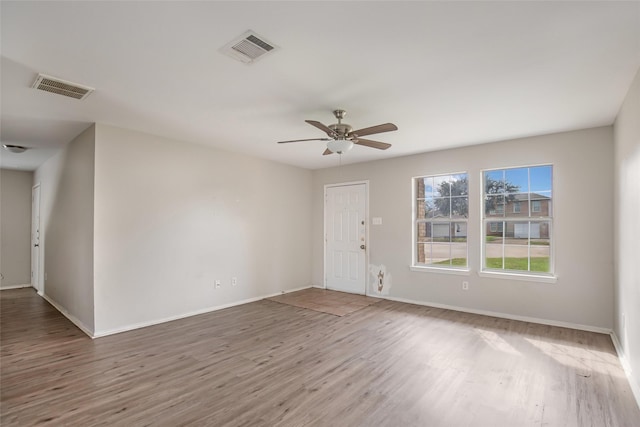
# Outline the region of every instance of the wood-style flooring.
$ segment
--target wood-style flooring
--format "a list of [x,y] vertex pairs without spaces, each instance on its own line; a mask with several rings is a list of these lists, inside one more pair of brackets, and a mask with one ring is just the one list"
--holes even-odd
[[640,426],[640,413],[608,335],[488,317],[384,300],[341,317],[265,300],[94,340],[90,339],[30,289],[0,291],[1,307],[0,322],[1,330],[0,425],[5,426],[186,426]]
[[377,302],[381,301],[381,299],[367,296],[316,288],[312,288],[284,294],[269,298],[268,300],[299,307],[339,316],[345,316]]

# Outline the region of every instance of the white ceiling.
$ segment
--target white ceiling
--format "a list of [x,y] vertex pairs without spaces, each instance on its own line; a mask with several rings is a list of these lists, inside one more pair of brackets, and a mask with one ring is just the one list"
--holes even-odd
[[[322,156],[324,142],[316,141],[277,145],[278,140],[324,137],[321,131],[303,122],[309,118],[328,124],[336,122],[330,112],[338,107],[348,110],[347,123],[360,128],[393,121],[400,130],[368,138],[394,144],[387,152],[358,146],[342,157],[345,164],[472,144],[611,124],[640,65],[640,2],[244,2],[1,2],[1,141],[33,148],[20,156],[2,150],[1,167],[32,169],[94,122],[98,122],[250,154],[311,169],[338,165],[338,156]],[[219,53],[220,48],[250,28],[282,49],[249,66]],[[97,88],[84,102],[29,88],[39,72]]]

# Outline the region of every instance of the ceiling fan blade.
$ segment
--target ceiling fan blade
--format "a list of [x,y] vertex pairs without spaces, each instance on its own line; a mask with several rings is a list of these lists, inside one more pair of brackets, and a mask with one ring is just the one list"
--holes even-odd
[[398,130],[397,126],[391,123],[383,124],[366,128],[361,129],[350,132],[347,136],[349,137],[354,136],[356,137],[386,132]]
[[329,141],[332,139],[328,138],[314,138],[310,139],[302,139],[296,140],[278,141],[277,143],[281,144],[284,143],[300,142],[309,141]]
[[323,153],[323,155],[329,155],[334,153],[327,148]]
[[376,141],[364,139],[359,139],[355,140],[356,139],[353,140],[354,144],[361,145],[369,147],[378,149],[385,150],[391,147],[391,144]]
[[335,131],[334,131],[325,125],[320,122],[312,120],[305,120],[307,123],[325,132],[330,137],[335,139],[338,136]]

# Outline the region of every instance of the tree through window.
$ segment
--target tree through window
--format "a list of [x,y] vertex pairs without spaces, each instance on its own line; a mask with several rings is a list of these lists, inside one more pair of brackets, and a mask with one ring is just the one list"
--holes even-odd
[[483,171],[483,231],[484,253],[483,270],[487,271],[496,270],[517,273],[548,275],[552,274],[551,252],[552,208],[552,165],[538,166]]
[[414,179],[414,185],[416,201],[414,228],[414,265],[445,268],[467,268],[467,229],[468,207],[468,177],[466,173],[419,177]]

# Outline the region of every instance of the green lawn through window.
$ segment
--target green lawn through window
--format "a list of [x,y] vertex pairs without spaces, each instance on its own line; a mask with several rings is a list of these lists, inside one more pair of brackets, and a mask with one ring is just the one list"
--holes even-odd
[[[504,270],[528,271],[527,266],[527,258],[514,258],[506,257]],[[549,257],[531,257],[531,271],[542,272],[549,272]],[[454,258],[450,260],[446,260],[434,263],[434,265],[466,266],[467,262],[466,258]],[[490,269],[502,269],[502,258],[486,258],[486,267]]]
[[[528,271],[527,264],[527,258],[514,258],[508,257],[504,259],[505,262],[504,269],[509,270]],[[549,272],[549,257],[531,257],[531,267],[530,271],[545,272]],[[502,269],[502,258],[486,258],[486,267],[492,269]]]

